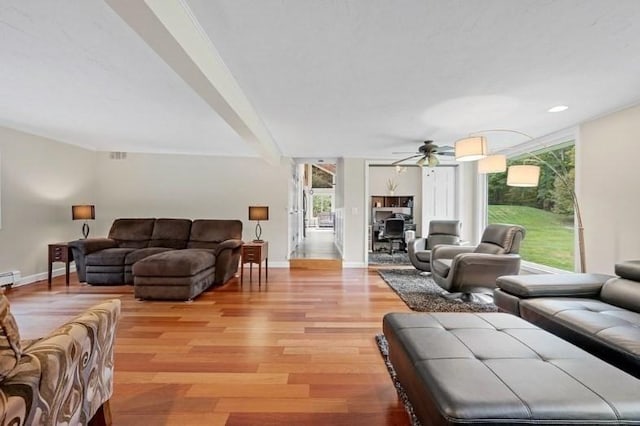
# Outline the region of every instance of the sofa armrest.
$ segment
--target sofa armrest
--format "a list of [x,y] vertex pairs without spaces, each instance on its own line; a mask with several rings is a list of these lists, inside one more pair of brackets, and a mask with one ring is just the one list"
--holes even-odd
[[113,350],[116,326],[120,313],[120,301],[116,299],[92,307],[48,335],[25,348],[18,364],[10,374],[0,385],[0,399],[3,403],[3,419],[20,419],[15,424],[33,425],[38,424],[87,424],[105,402],[111,397],[113,389]]
[[451,281],[453,287],[461,289],[466,288],[483,287],[494,288],[496,284],[496,278],[503,275],[513,275],[519,273],[521,259],[519,255],[515,254],[505,254],[469,253],[461,253],[454,257],[450,267]]
[[612,276],[601,274],[577,273],[568,273],[566,274],[549,274],[515,275],[501,276],[497,281],[497,286],[503,291],[521,298],[542,297],[587,297],[598,296],[603,285]]
[[477,246],[469,246],[447,245],[436,245],[431,251],[431,255],[432,261],[438,259],[452,259],[460,254],[467,253],[473,253]]
[[74,254],[76,253],[81,254],[86,256],[91,253],[109,248],[113,248],[118,246],[117,241],[107,238],[93,238],[89,239],[84,239],[72,241],[67,244],[74,250]]
[[81,283],[86,281],[86,256],[94,252],[119,246],[114,240],[106,238],[93,238],[91,239],[85,239],[72,241],[68,243],[72,251],[73,259],[75,262],[78,279]]
[[241,240],[237,239],[229,239],[231,240],[226,240],[222,242],[216,247],[215,254],[217,256],[224,250],[229,249],[233,250],[238,249],[245,243]]

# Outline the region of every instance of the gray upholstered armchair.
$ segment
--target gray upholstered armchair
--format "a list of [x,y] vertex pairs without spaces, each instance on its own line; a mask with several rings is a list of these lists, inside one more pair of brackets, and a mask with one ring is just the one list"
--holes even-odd
[[440,245],[433,248],[431,255],[431,266],[433,279],[440,286],[452,294],[445,297],[455,298],[460,297],[466,300],[487,301],[487,298],[473,296],[477,293],[490,294],[490,290],[496,287],[496,279],[503,275],[518,275],[520,268],[520,260],[519,251],[520,243],[525,235],[525,229],[519,225],[501,224],[492,224],[487,226],[482,236],[480,244],[476,246],[452,246]]
[[453,245],[460,245],[460,233],[461,225],[459,220],[432,220],[429,224],[429,231],[426,238],[416,238],[408,243],[408,253],[410,261],[415,268],[427,272],[431,271],[431,251],[435,246],[440,244]]

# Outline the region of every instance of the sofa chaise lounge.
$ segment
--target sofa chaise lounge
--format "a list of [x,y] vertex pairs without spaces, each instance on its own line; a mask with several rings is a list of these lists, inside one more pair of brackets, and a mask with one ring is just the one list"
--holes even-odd
[[[78,240],[69,243],[75,260],[79,281],[94,285],[135,284],[136,271],[141,278],[137,280],[150,285],[170,285],[172,281],[185,290],[179,294],[160,292],[166,297],[189,299],[203,291],[212,284],[222,284],[234,276],[237,271],[242,245],[242,222],[238,220],[224,220],[202,219],[196,220],[159,218],[136,218],[132,219],[116,219],[111,226],[108,238],[98,238]],[[152,295],[146,294],[139,297],[152,298]],[[170,277],[168,283],[165,277]]]
[[608,362],[640,378],[640,261],[627,261],[615,265],[616,277],[597,274],[552,274],[504,276],[497,279],[497,288],[494,292],[494,301],[501,311],[512,313],[577,345]]

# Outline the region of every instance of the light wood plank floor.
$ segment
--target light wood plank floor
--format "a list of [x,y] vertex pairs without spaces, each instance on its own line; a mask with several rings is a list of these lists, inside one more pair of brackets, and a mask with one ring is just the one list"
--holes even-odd
[[52,291],[42,282],[11,290],[6,293],[25,339],[42,335],[89,306],[107,298],[120,298],[123,303],[123,315],[117,331],[114,393],[111,403],[114,425],[274,425],[279,424],[314,425],[403,425],[410,424],[375,345],[374,335],[381,332],[381,318],[387,312],[409,310],[374,271],[363,269],[324,271],[269,269],[269,284],[259,288],[256,281],[241,288],[237,278],[222,286],[205,293],[192,302],[145,302],[134,300],[131,286],[97,287],[79,284],[74,273],[70,288],[65,288],[63,276],[55,278]]

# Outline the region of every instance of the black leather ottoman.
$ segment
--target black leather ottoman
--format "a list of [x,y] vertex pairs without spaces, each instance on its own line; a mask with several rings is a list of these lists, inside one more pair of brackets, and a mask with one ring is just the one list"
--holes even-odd
[[640,424],[640,381],[569,343],[513,315],[502,313],[389,313],[383,318],[383,331],[388,341],[390,359],[422,425],[503,424]]

